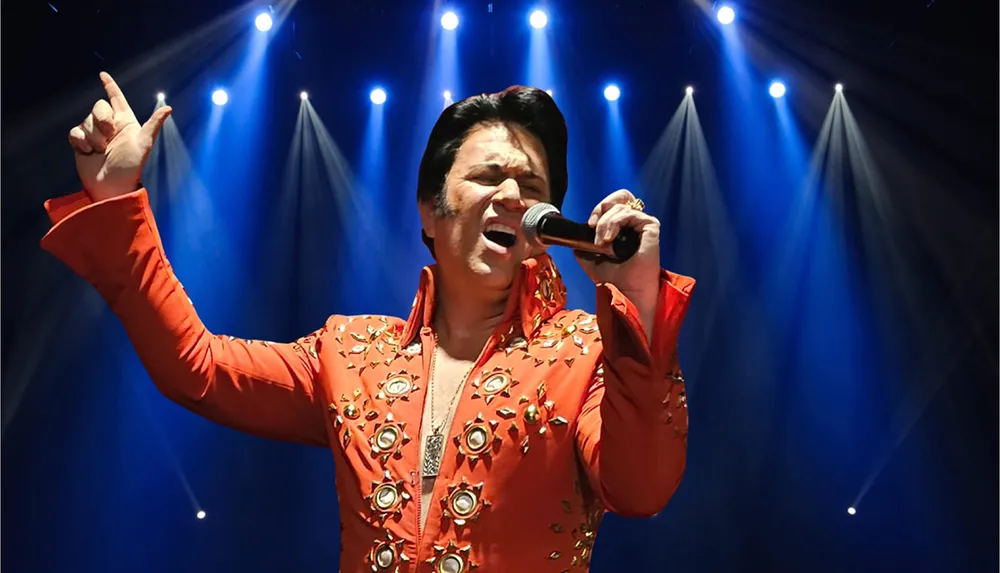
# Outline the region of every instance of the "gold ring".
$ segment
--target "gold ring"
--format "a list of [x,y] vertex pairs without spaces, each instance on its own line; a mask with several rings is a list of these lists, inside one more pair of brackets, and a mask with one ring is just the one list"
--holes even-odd
[[641,199],[637,198],[633,198],[626,204],[631,208],[638,211],[644,211],[645,205]]

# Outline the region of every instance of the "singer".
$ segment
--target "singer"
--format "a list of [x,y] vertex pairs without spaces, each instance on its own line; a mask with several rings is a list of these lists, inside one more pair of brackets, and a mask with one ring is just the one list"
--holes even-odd
[[609,194],[588,218],[598,244],[609,244],[624,227],[639,233],[639,250],[623,263],[580,260],[597,287],[596,316],[564,308],[565,290],[555,266],[543,248],[527,241],[519,223],[526,210],[541,201],[560,207],[567,189],[567,131],[561,111],[543,90],[519,87],[463,100],[445,109],[432,130],[418,171],[417,200],[425,241],[437,263],[424,269],[409,318],[331,316],[320,329],[289,344],[214,335],[205,327],[166,258],[140,177],[144,162],[170,109],[162,106],[141,126],[112,77],[101,74],[107,94],[69,134],[83,191],[45,203],[53,224],[41,245],[93,285],[120,318],[152,380],[166,397],[211,420],[258,436],[331,448],[335,459],[343,546],[340,571],[445,573],[526,571],[539,572],[586,571],[599,523],[605,510],[633,517],[659,513],[677,488],[684,470],[688,424],[683,380],[675,348],[695,280],[659,269],[659,220],[642,212],[642,202],[625,189]]

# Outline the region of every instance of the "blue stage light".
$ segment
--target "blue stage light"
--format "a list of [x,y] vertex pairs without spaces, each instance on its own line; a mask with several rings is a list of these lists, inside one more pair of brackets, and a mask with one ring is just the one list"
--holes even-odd
[[225,105],[228,101],[228,96],[227,92],[223,89],[216,89],[212,94],[212,100],[215,105],[221,106]]
[[610,84],[604,88],[604,97],[609,101],[615,101],[619,99],[621,92],[618,86],[614,84]]
[[372,90],[370,94],[370,98],[371,102],[377,105],[384,104],[387,99],[387,95],[385,91],[381,88],[377,88]]
[[536,29],[540,29],[544,28],[547,24],[548,20],[546,12],[539,10],[534,10],[529,17],[529,22],[532,27]]
[[785,84],[780,81],[773,81],[770,85],[768,90],[771,97],[777,99],[783,97],[786,93],[786,88]]
[[273,25],[271,15],[265,12],[258,15],[255,20],[255,24],[256,28],[260,31],[265,32],[271,29]]
[[459,18],[455,12],[449,11],[444,14],[441,18],[441,25],[444,29],[449,30],[453,30],[457,28],[459,23]]
[[716,13],[717,18],[720,23],[724,25],[730,24],[734,21],[736,16],[735,11],[731,6],[725,5],[721,5],[718,9]]

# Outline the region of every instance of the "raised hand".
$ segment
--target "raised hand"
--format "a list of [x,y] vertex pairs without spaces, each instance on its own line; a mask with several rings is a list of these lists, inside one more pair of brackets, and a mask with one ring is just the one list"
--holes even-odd
[[154,141],[171,110],[170,106],[163,106],[155,110],[152,115],[144,124],[140,125],[119,87],[108,73],[102,71],[100,76],[109,100],[98,100],[85,120],[70,130],[69,141],[74,150],[77,170],[84,187],[94,201],[111,198],[139,189],[144,164],[152,148]]
[[628,297],[638,310],[648,340],[652,339],[652,330],[660,286],[660,221],[654,217],[641,211],[643,204],[629,190],[621,189],[609,195],[594,208],[588,221],[589,226],[595,227],[595,243],[606,244],[614,239],[622,227],[631,227],[640,233],[640,245],[637,253],[626,262],[619,264],[587,260],[577,256],[578,260],[594,283],[609,283],[614,285]]

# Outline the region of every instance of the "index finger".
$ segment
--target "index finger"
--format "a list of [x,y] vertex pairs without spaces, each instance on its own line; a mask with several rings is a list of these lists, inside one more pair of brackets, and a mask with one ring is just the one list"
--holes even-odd
[[614,205],[627,203],[635,198],[634,194],[630,191],[626,189],[620,189],[606,197],[594,208],[588,221],[588,225],[594,225],[601,216]]
[[100,77],[109,99],[112,108],[116,114],[123,113],[132,115],[132,111],[123,93],[120,88],[110,75],[106,72],[101,72]]

